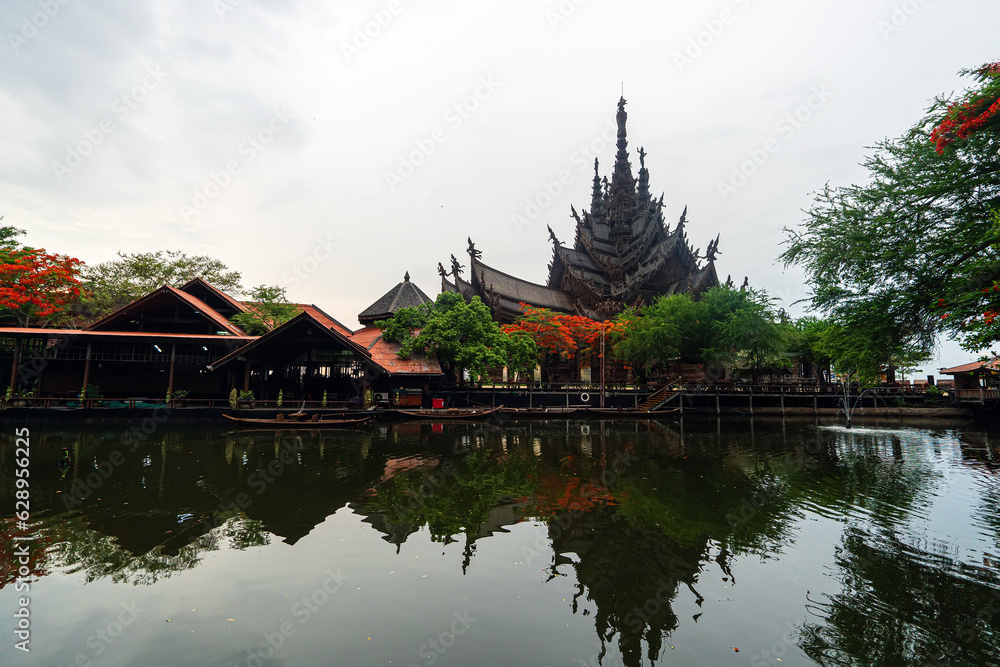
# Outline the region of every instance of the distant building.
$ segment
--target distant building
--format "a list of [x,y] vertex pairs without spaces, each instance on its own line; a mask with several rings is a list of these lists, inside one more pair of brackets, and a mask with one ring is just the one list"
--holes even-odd
[[[953,389],[957,398],[961,400],[984,401],[988,399],[995,400],[1000,397],[1000,357],[987,361],[976,361],[949,368],[940,369],[940,374],[953,376]],[[943,389],[947,381],[938,381],[937,386]]]
[[715,267],[719,238],[709,242],[704,253],[691,249],[687,239],[687,207],[674,228],[670,229],[663,216],[663,197],[653,199],[649,187],[649,175],[644,163],[645,151],[639,148],[640,169],[637,180],[633,175],[627,149],[625,101],[619,100],[617,116],[618,133],[616,158],[610,182],[600,177],[596,159],[590,210],[579,213],[571,206],[576,225],[573,247],[566,247],[549,228],[553,249],[547,285],[532,283],[504,273],[485,264],[470,237],[468,279],[462,276],[464,268],[452,254],[450,273],[439,263],[443,291],[460,293],[467,299],[477,295],[490,307],[494,318],[501,322],[511,322],[522,312],[519,303],[602,320],[612,317],[626,306],[648,304],[658,296],[682,293],[697,295],[720,283]]

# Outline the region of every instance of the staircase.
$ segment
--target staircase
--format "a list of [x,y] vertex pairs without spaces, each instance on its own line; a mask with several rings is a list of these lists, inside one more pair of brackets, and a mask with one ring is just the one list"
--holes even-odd
[[680,378],[676,378],[649,396],[643,402],[638,405],[638,410],[648,412],[656,410],[680,395],[679,389],[675,386]]

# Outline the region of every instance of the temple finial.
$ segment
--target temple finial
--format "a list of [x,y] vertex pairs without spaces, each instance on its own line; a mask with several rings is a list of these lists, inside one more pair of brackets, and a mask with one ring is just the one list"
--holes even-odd
[[470,237],[466,240],[468,240],[468,247],[467,251],[471,259],[481,259],[482,252],[476,249],[474,243]]
[[410,276],[408,272],[407,270],[404,276],[404,282],[409,282],[410,280]]

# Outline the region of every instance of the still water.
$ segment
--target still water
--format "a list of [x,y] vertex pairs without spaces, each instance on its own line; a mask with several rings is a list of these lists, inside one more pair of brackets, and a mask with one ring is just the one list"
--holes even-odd
[[[1000,478],[997,473],[1000,438],[970,425],[836,427],[808,421],[518,421],[501,423],[399,423],[350,432],[230,431],[224,428],[147,423],[145,428],[30,424],[30,527],[19,531],[15,515],[16,425],[5,424],[0,440],[0,599],[2,664],[449,666],[834,665],[1000,665]],[[16,612],[30,613],[30,654],[17,649]],[[18,592],[17,571],[29,535],[29,592]]]

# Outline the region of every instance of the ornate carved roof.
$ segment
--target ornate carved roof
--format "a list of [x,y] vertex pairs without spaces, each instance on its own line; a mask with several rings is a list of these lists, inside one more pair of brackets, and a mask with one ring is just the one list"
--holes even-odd
[[[452,273],[439,264],[443,290],[460,292],[468,298],[478,294],[503,319],[517,316],[517,301],[566,312],[575,312],[593,317],[613,314],[626,305],[648,302],[657,295],[685,292],[697,294],[719,283],[713,263],[718,251],[718,237],[708,245],[704,258],[691,248],[686,234],[687,206],[672,231],[663,216],[663,195],[654,200],[650,192],[645,149],[638,150],[639,166],[638,177],[633,176],[627,143],[625,99],[620,98],[617,113],[617,152],[610,180],[600,177],[599,162],[595,159],[590,211],[570,209],[576,224],[573,247],[564,247],[550,227],[553,250],[547,286],[536,285],[495,270],[480,261],[481,252],[469,240],[470,276],[467,282],[461,276],[462,267],[452,255]],[[450,274],[455,284],[447,282]],[[703,267],[700,259],[708,260]]]

